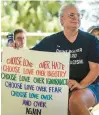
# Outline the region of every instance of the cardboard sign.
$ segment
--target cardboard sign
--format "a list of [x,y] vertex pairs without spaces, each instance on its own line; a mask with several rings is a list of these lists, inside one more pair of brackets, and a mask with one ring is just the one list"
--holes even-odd
[[43,52],[37,51],[23,50],[18,50],[11,48],[5,48],[3,51],[2,67],[1,80],[1,99],[2,103],[1,104],[1,108],[2,110],[1,115],[67,115],[68,109],[68,88],[67,84],[69,77],[69,66],[70,54],[68,53],[59,53]]

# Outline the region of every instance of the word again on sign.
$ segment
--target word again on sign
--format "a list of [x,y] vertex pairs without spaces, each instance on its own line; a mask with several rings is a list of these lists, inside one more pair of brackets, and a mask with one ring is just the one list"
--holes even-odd
[[31,108],[26,107],[26,114],[37,115],[41,115],[41,111],[42,113],[41,109]]

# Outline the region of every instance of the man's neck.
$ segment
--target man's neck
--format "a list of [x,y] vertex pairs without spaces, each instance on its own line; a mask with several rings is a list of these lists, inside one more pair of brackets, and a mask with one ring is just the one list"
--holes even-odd
[[65,29],[64,32],[65,37],[71,42],[74,42],[76,39],[78,34],[78,30],[76,29]]
[[78,35],[78,29],[65,29],[64,32],[65,35],[69,37],[72,37],[76,35],[77,33]]

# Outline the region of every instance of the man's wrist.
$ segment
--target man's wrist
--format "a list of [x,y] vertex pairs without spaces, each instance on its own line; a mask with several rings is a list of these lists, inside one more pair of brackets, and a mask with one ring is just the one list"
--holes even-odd
[[80,85],[83,87],[81,88],[85,88],[90,85],[83,82],[80,82]]

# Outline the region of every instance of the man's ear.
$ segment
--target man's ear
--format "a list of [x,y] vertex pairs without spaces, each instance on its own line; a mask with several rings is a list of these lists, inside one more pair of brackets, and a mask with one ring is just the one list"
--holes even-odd
[[60,22],[62,26],[63,24],[63,16],[60,16]]

